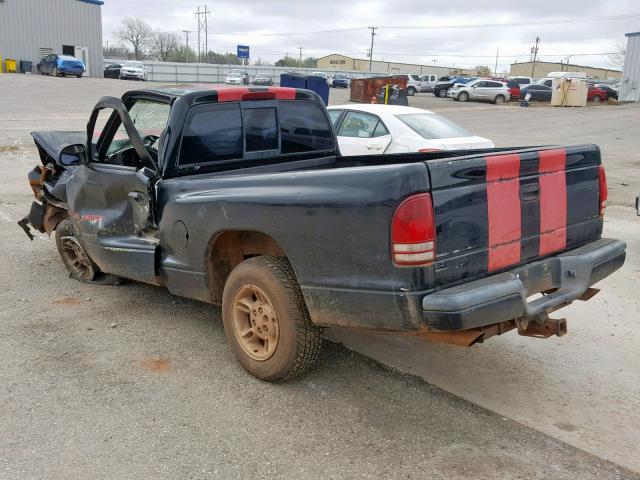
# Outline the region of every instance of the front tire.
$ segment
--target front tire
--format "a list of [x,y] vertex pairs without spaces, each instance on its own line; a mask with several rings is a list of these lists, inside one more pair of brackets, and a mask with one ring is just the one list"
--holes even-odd
[[120,283],[120,278],[114,275],[102,273],[88,255],[76,237],[74,227],[71,219],[66,218],[57,225],[55,232],[56,245],[61,258],[71,277],[83,283],[113,285],[118,285]]
[[469,99],[469,94],[465,92],[463,92],[458,95],[457,100],[461,102],[467,102]]
[[440,98],[445,98],[447,94],[447,90],[445,89],[440,89],[439,91],[438,89],[437,96]]
[[233,269],[225,284],[222,303],[222,313],[225,332],[231,349],[239,362],[247,371],[258,378],[268,381],[285,381],[303,374],[316,364],[321,346],[321,330],[311,322],[305,302],[291,266],[286,258],[265,255],[251,258],[242,262]]
[[593,102],[596,103],[600,103],[601,101],[601,97],[599,95],[595,95],[593,98]]
[[54,77],[58,77],[58,71],[57,67],[54,66],[51,71],[51,75]]

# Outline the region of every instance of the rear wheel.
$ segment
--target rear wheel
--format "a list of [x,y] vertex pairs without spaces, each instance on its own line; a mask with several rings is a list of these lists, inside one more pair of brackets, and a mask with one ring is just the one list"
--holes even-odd
[[58,75],[58,70],[56,66],[55,65],[52,69],[51,74],[52,76],[57,77]]
[[593,100],[594,103],[600,103],[601,99],[602,98],[598,95],[594,95]]
[[462,92],[458,95],[457,100],[463,102],[467,102],[469,99],[469,94],[466,92]]
[[64,264],[72,278],[85,283],[103,284],[116,285],[120,283],[120,278],[114,275],[102,273],[90,258],[85,250],[79,242],[75,235],[73,224],[69,218],[67,218],[59,223],[55,232],[56,246]]
[[417,92],[416,88],[412,86],[411,86],[407,88],[407,95],[412,96],[416,94]]
[[287,259],[281,257],[259,256],[241,262],[231,273],[225,283],[222,306],[223,323],[230,348],[240,363],[248,372],[261,379],[269,381],[284,381],[302,375],[314,365],[318,357],[321,345],[320,329],[312,323],[294,273]]
[[494,103],[497,104],[501,104],[505,103],[506,97],[502,95],[497,95],[494,100]]

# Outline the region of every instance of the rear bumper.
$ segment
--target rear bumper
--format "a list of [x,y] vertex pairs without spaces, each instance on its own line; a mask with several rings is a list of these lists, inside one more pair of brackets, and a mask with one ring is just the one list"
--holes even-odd
[[[582,296],[590,286],[606,277],[622,266],[625,260],[625,241],[611,239],[601,239],[583,247],[500,274],[436,292],[422,298],[423,321],[430,329],[440,331],[457,331],[518,318],[524,318],[532,320],[544,318],[549,312],[567,305]],[[551,290],[555,291],[531,301],[526,300],[530,295]]]
[[[313,322],[320,326],[338,326],[359,330],[396,332],[420,330],[426,327],[433,331],[456,331],[470,329],[519,318],[543,318],[551,311],[562,307],[581,297],[589,287],[608,276],[624,264],[626,244],[622,241],[613,239],[601,239],[574,250],[519,267],[510,271],[435,292],[391,290],[367,290],[347,288],[336,288],[313,285],[300,285]],[[538,299],[527,301],[528,296],[552,290],[556,290]]]
[[58,69],[59,73],[72,75],[76,75],[83,74],[84,72],[84,68],[82,67],[62,67]]

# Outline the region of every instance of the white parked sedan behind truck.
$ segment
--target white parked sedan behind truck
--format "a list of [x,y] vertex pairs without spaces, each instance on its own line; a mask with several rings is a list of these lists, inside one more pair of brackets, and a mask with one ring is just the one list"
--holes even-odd
[[348,104],[327,107],[336,132],[341,153],[346,156],[357,155],[445,150],[474,149],[495,148],[494,144],[491,140],[475,135],[448,119],[430,111],[412,107],[375,104]]

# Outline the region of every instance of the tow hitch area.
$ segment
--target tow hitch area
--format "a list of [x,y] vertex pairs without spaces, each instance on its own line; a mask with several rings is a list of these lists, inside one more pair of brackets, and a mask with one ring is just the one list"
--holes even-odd
[[564,336],[567,332],[567,322],[565,318],[557,319],[553,319],[546,317],[544,321],[540,323],[535,321],[519,320],[512,320],[498,323],[474,329],[470,329],[453,332],[443,332],[423,330],[418,333],[418,336],[424,340],[450,344],[462,347],[469,347],[482,342],[494,336],[503,334],[517,328],[518,334],[524,336],[539,338],[548,338],[552,336]]
[[540,338],[548,338],[554,335],[559,336],[564,336],[567,332],[567,322],[565,318],[557,319],[546,318],[546,320],[542,323],[530,321],[525,324],[522,323],[518,325],[518,335]]

